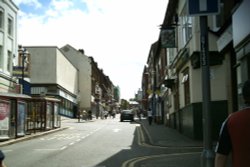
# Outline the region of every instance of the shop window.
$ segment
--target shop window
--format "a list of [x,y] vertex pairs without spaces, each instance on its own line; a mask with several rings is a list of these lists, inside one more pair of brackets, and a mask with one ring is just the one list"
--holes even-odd
[[10,129],[9,124],[10,126],[10,103],[9,101],[1,100],[0,98],[0,138],[8,138],[9,136],[8,132]]

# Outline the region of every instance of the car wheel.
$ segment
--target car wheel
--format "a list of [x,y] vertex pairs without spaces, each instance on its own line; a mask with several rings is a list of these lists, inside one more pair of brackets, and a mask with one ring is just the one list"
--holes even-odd
[[121,122],[123,122],[122,118],[120,121]]

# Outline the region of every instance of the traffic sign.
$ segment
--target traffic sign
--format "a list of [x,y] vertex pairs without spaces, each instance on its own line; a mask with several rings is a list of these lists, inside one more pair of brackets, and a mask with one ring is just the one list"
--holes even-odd
[[218,14],[219,12],[220,0],[188,0],[188,14],[191,15],[198,16],[214,14]]

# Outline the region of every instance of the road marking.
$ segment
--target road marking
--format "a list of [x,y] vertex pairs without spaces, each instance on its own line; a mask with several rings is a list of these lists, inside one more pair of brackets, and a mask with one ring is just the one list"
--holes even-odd
[[63,150],[67,148],[67,146],[64,146],[59,149],[62,150]]
[[114,131],[115,133],[121,131],[121,129],[117,128],[113,129],[113,133]]
[[36,151],[57,151],[59,149],[33,149]]
[[181,153],[165,154],[153,155],[138,157],[125,161],[122,165],[122,167],[134,167],[137,162],[138,164],[138,162],[150,159],[157,158],[167,157],[176,156],[190,155],[197,154],[201,154],[201,152],[191,152],[187,153]]
[[11,152],[14,150],[2,150],[4,153]]

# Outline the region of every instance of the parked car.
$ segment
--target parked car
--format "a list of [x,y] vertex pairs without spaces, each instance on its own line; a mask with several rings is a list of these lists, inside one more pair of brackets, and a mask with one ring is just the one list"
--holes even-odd
[[123,120],[127,120],[134,121],[134,112],[131,110],[122,110],[120,116],[120,121],[123,122]]

